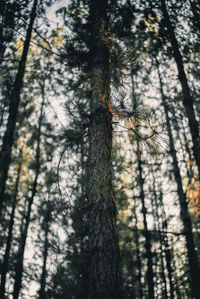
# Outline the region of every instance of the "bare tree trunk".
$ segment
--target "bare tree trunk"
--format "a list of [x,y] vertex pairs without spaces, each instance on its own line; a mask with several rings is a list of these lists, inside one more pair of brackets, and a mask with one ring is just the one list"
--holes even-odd
[[116,208],[113,196],[112,179],[112,114],[109,108],[111,104],[110,91],[109,64],[109,47],[106,38],[107,30],[106,26],[107,22],[107,0],[100,1],[94,0],[90,0],[90,14],[92,22],[92,31],[93,47],[91,55],[94,58],[91,66],[92,80],[91,118],[90,129],[90,150],[89,167],[90,171],[89,178],[89,192],[90,210],[89,221],[90,225],[89,232],[89,259],[90,263],[89,268],[89,298],[106,299],[122,298],[119,293],[120,278],[119,271],[119,255],[118,240],[116,228]]
[[[140,147],[139,140],[137,140],[137,151],[136,155],[137,155],[138,170],[139,174],[138,179],[139,179],[140,197],[142,205],[142,211],[144,228],[145,244],[146,253],[147,259],[147,275],[148,293],[149,299],[153,299],[154,297],[154,291],[153,270],[152,256],[151,247],[151,238],[147,223],[147,213],[145,203],[144,184],[144,180],[142,176],[142,167],[141,152]],[[131,78],[132,92],[132,96],[133,110],[136,111],[137,107],[137,105],[134,88],[135,90],[134,81],[134,72],[135,71],[131,70]],[[139,270],[140,281],[139,281],[141,286],[142,286],[141,279],[141,271],[140,267],[141,267],[139,255],[139,251],[138,249],[137,255]],[[139,241],[137,233],[136,232],[135,238],[136,236],[136,245],[139,249]],[[140,293],[141,298],[143,298],[143,294],[142,287]],[[137,217],[136,220],[137,222]]]
[[141,153],[139,145],[139,141],[137,141],[137,145],[138,165],[139,176],[140,192],[140,197],[142,205],[142,210],[144,229],[145,245],[147,260],[147,274],[148,294],[148,298],[150,299],[154,299],[154,282],[153,277],[154,279],[153,268],[152,256],[151,245],[151,238],[147,223],[147,212],[145,204],[144,185],[144,180],[142,176],[142,168]]
[[[166,233],[164,234],[163,235],[163,239],[164,249],[166,261],[167,270],[167,274],[169,282],[170,290],[170,299],[174,299],[174,293],[173,276],[172,259],[172,257],[169,245],[168,237]],[[159,201],[161,205],[162,209],[162,228],[167,230],[168,227],[167,220],[164,208],[163,201],[163,195],[162,190],[158,190],[160,191]]]
[[42,272],[40,282],[40,284],[39,299],[45,299],[46,296],[45,295],[46,277],[47,272],[46,268],[48,252],[48,237],[50,226],[51,212],[47,207],[47,209],[44,221],[45,234],[45,238],[43,254],[43,261]]
[[186,196],[183,189],[181,176],[178,164],[178,162],[174,145],[169,116],[168,107],[166,103],[166,98],[164,94],[162,81],[161,77],[158,66],[158,72],[160,83],[160,90],[162,99],[162,103],[164,108],[166,119],[166,124],[169,137],[170,147],[170,153],[172,157],[173,161],[173,166],[174,176],[177,184],[178,190],[177,189],[180,206],[181,214],[181,219],[183,223],[185,238],[186,236],[186,245],[188,256],[189,264],[189,268],[191,280],[191,284],[192,296],[196,299],[200,298],[200,294],[199,281],[200,273],[199,269],[198,262],[193,236],[191,219],[189,214],[187,201]]
[[3,142],[0,154],[0,219],[3,205],[5,200],[5,196],[6,182],[8,175],[9,166],[11,162],[11,153],[14,140],[14,133],[16,125],[17,118],[19,105],[20,101],[20,93],[23,83],[23,79],[25,71],[26,60],[31,39],[31,36],[33,28],[33,24],[36,16],[36,12],[37,4],[38,0],[34,0],[33,7],[31,12],[30,21],[27,31],[26,38],[24,42],[23,52],[20,60],[16,77],[13,86],[12,92],[10,98],[9,113],[6,130],[3,138]]
[[142,266],[140,254],[140,249],[138,227],[138,222],[136,213],[136,209],[134,209],[135,227],[134,233],[136,249],[136,261],[138,274],[137,277],[139,289],[138,290],[138,294],[140,299],[143,299],[143,293],[142,276]]
[[168,299],[167,290],[167,284],[165,275],[164,256],[164,251],[163,246],[164,248],[163,239],[163,233],[161,229],[161,222],[160,224],[161,219],[159,211],[159,207],[163,207],[162,206],[159,201],[159,204],[158,202],[158,198],[156,186],[156,181],[153,168],[151,168],[152,177],[153,179],[152,186],[152,190],[151,190],[153,194],[152,201],[152,207],[154,207],[154,216],[155,228],[158,232],[158,234],[160,242],[159,248],[160,250],[160,262],[161,270],[159,271],[160,273],[161,278],[162,298],[164,299]]
[[9,263],[10,250],[11,246],[13,233],[14,219],[16,207],[18,191],[18,189],[22,164],[21,159],[18,165],[17,176],[15,185],[15,189],[12,204],[12,209],[9,223],[9,227],[7,239],[6,244],[6,248],[3,260],[1,274],[0,296],[1,299],[7,298],[5,297],[5,293],[6,277],[8,271]]

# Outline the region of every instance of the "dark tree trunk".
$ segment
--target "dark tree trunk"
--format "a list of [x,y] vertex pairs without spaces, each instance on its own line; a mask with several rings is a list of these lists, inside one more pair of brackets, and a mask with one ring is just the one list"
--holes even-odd
[[40,282],[40,284],[39,299],[45,299],[46,296],[45,295],[46,277],[47,272],[46,268],[48,252],[48,236],[50,227],[51,211],[50,212],[47,208],[47,213],[45,219],[44,219],[45,237],[44,247],[43,254],[43,261],[42,272]]
[[116,206],[113,198],[112,177],[112,114],[109,108],[111,104],[110,91],[109,64],[109,50],[108,39],[105,37],[108,32],[106,27],[107,21],[107,0],[100,1],[94,0],[90,0],[90,10],[92,37],[93,43],[91,50],[92,63],[91,61],[92,88],[91,111],[90,136],[90,150],[89,167],[90,171],[89,178],[89,192],[90,210],[89,221],[90,225],[89,232],[89,298],[106,299],[123,298],[119,293],[120,278],[119,271],[119,255],[118,240],[116,228]]
[[168,239],[166,234],[165,233],[164,240],[165,251],[166,261],[168,277],[170,288],[170,299],[174,299],[174,289],[172,277],[173,277],[172,275],[173,273],[171,263],[172,258],[171,257],[171,253],[170,251]]
[[12,240],[13,233],[14,219],[16,207],[19,183],[21,170],[22,164],[20,160],[18,167],[14,193],[12,204],[11,216],[10,217],[8,234],[6,244],[6,248],[3,260],[1,274],[0,296],[1,299],[3,299],[5,298],[5,292],[6,276],[8,271],[9,263],[9,259],[10,251]]
[[148,229],[147,220],[147,212],[145,204],[144,184],[144,180],[142,176],[142,168],[141,153],[139,143],[139,141],[137,141],[137,145],[138,165],[138,176],[140,187],[140,197],[142,205],[142,211],[144,228],[145,246],[146,253],[147,259],[147,274],[148,294],[148,298],[150,299],[154,299],[154,282],[153,277],[154,279],[153,268],[152,254],[151,247],[151,237],[150,233]]
[[27,31],[26,38],[24,43],[23,52],[20,60],[16,77],[13,86],[12,92],[10,98],[9,113],[6,130],[3,138],[3,142],[0,154],[0,219],[1,217],[2,208],[5,200],[5,196],[6,182],[8,175],[9,166],[11,161],[11,153],[14,140],[14,133],[16,125],[19,104],[20,102],[20,93],[23,83],[23,77],[24,77],[26,61],[32,33],[34,20],[35,21],[37,4],[38,0],[34,0],[33,7],[31,12],[30,21]]
[[187,201],[186,196],[183,190],[182,181],[175,149],[171,127],[170,123],[168,107],[166,103],[166,98],[164,94],[162,81],[161,77],[158,66],[158,72],[160,83],[160,90],[162,99],[162,103],[164,108],[166,119],[166,124],[169,137],[170,147],[170,153],[172,157],[173,161],[173,167],[174,175],[177,185],[178,191],[177,189],[180,206],[181,215],[181,219],[183,223],[185,238],[186,236],[186,246],[188,255],[189,265],[189,269],[191,280],[192,296],[196,299],[200,298],[200,294],[199,281],[200,273],[199,269],[198,262],[193,236],[191,219],[189,214]]
[[156,180],[154,175],[154,171],[151,167],[152,178],[153,178],[152,190],[153,196],[152,201],[152,205],[154,208],[154,216],[155,228],[158,232],[160,243],[159,250],[160,248],[160,256],[161,270],[158,272],[160,272],[162,288],[162,299],[168,299],[167,290],[167,284],[165,275],[164,256],[164,251],[163,246],[164,248],[163,239],[163,234],[161,228],[161,222],[160,224],[161,219],[159,211],[159,206],[161,206],[159,202],[158,204],[158,198],[156,190]]
[[[167,276],[169,281],[170,291],[170,299],[174,299],[174,293],[173,276],[172,261],[172,257],[169,245],[168,237],[166,233],[164,234],[163,235],[163,240],[165,256],[167,269]],[[168,225],[163,202],[163,197],[162,190],[159,190],[160,194],[159,199],[160,204],[162,208],[162,227],[164,231],[164,228],[167,232]]]
[[193,143],[193,152],[194,156],[197,166],[199,174],[199,178],[200,176],[200,137],[199,133],[198,122],[197,122],[194,109],[193,104],[194,101],[189,87],[188,82],[184,68],[183,60],[182,57],[177,40],[175,35],[173,26],[172,26],[168,12],[166,6],[165,0],[162,0],[161,3],[162,11],[166,28],[167,28],[170,41],[172,46],[174,58],[177,66],[178,72],[178,77],[182,87],[183,103],[186,113],[188,120]]
[[43,100],[40,114],[39,121],[37,136],[37,144],[35,160],[35,176],[31,192],[31,195],[29,199],[28,197],[28,209],[27,214],[25,218],[24,231],[23,229],[21,242],[19,248],[16,267],[15,270],[15,279],[13,295],[13,299],[17,299],[19,298],[19,294],[21,287],[22,278],[23,272],[23,264],[24,254],[27,236],[29,226],[31,217],[32,206],[37,189],[38,175],[39,177],[40,167],[40,153],[41,131],[43,115],[44,99],[44,91],[42,88],[42,92]]
[[[140,299],[143,299],[143,293],[142,276],[142,265],[140,256],[139,241],[138,224],[136,212],[136,207],[134,208],[135,228],[136,228],[134,232],[136,248],[136,254],[138,275],[139,288],[138,293]],[[135,88],[134,75],[134,71],[132,68],[131,73],[131,81],[132,93],[132,97],[133,111],[136,111],[137,109],[137,103],[135,95]]]
[[173,268],[175,269],[174,272],[174,280],[175,284],[174,285],[176,296],[177,299],[181,299],[183,298],[180,287],[181,282],[180,284],[180,279],[177,274],[178,271],[179,273],[179,271],[176,267],[175,261],[173,259]]
[[138,229],[137,216],[135,211],[134,215],[135,221],[135,228],[134,233],[136,249],[136,260],[137,270],[138,272],[137,279],[139,287],[138,291],[138,295],[140,299],[143,299],[143,293],[142,276],[142,266],[140,254],[140,250],[139,237]]

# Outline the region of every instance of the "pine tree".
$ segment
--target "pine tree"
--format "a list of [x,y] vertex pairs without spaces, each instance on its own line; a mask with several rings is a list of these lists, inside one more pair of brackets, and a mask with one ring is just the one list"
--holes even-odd
[[5,293],[6,276],[8,271],[9,265],[9,260],[11,245],[12,240],[13,236],[13,230],[15,213],[17,202],[18,193],[20,177],[21,173],[22,163],[22,150],[20,150],[20,155],[18,159],[19,160],[18,164],[16,181],[15,184],[15,188],[12,200],[12,206],[9,224],[8,236],[7,236],[5,253],[4,256],[1,271],[1,280],[0,291],[0,295],[2,299],[6,298]]
[[33,24],[36,17],[37,1],[38,0],[34,0],[33,7],[31,13],[29,26],[27,32],[26,38],[24,43],[23,52],[19,64],[17,74],[15,80],[13,84],[12,92],[10,98],[9,111],[9,115],[6,130],[3,138],[3,142],[0,154],[0,212],[0,218],[5,198],[6,181],[8,174],[9,167],[11,160],[11,152],[13,144],[14,138],[14,133],[16,125],[18,110],[19,105],[20,101],[20,92],[22,87],[24,74],[25,72],[25,68],[31,37],[32,32],[33,28]]
[[109,40],[107,34],[109,34],[107,15],[108,3],[104,1],[100,3],[97,1],[91,1],[90,4],[91,39],[93,40],[90,51],[93,58],[91,62],[90,70],[93,77],[92,83],[91,108],[90,138],[89,183],[89,200],[91,205],[89,219],[90,226],[89,233],[89,259],[90,263],[89,268],[90,291],[89,298],[118,298],[120,295],[119,288],[120,284],[118,243],[116,229],[116,208],[113,200],[112,179],[112,115],[110,110],[111,100],[110,94],[109,61]]

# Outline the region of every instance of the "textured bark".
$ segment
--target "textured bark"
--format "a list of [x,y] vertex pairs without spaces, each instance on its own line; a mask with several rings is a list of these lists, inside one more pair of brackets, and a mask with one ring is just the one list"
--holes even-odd
[[140,187],[140,197],[142,205],[142,211],[144,228],[145,246],[146,253],[147,259],[147,274],[148,294],[148,298],[150,299],[154,299],[154,283],[153,276],[154,278],[153,267],[152,257],[151,244],[151,237],[150,233],[148,229],[147,220],[147,212],[145,204],[144,184],[144,180],[142,177],[142,168],[141,153],[139,145],[139,140],[137,143],[138,160],[138,164],[139,178],[138,176]]
[[119,261],[118,244],[115,219],[116,217],[116,209],[113,199],[112,188],[111,157],[112,133],[110,121],[107,120],[106,113],[102,111],[99,116],[94,117],[90,129],[91,138],[90,149],[90,170],[91,168],[89,187],[90,185],[90,192],[89,197],[91,202],[90,221],[89,239],[90,261],[90,298],[118,298],[119,278]]
[[89,253],[90,257],[89,274],[89,298],[106,299],[122,298],[119,293],[119,286],[120,282],[119,271],[119,256],[118,241],[116,229],[116,209],[113,197],[112,178],[112,114],[109,108],[111,103],[110,94],[109,63],[109,48],[106,39],[102,36],[106,31],[106,16],[107,0],[100,1],[92,0],[90,3],[90,13],[92,21],[92,36],[93,44],[91,50],[91,56],[93,60],[91,64],[92,81],[91,82],[92,88],[91,111],[90,136],[90,150],[89,167],[90,171],[89,178],[89,192],[90,210],[89,221],[90,225],[89,232]]
[[175,35],[173,26],[172,26],[168,12],[166,6],[165,0],[162,0],[161,3],[162,11],[166,28],[167,28],[169,37],[173,51],[174,58],[177,66],[178,72],[178,77],[182,87],[183,103],[188,121],[193,143],[193,152],[197,167],[198,168],[199,176],[200,178],[200,136],[199,132],[198,123],[196,119],[193,103],[194,101],[189,87],[188,82],[184,68],[183,60],[182,57],[177,40]]
[[8,175],[9,166],[11,161],[11,153],[14,140],[14,133],[16,125],[17,118],[19,105],[20,101],[20,93],[23,83],[23,77],[24,77],[26,61],[32,33],[34,20],[35,21],[37,4],[38,0],[34,0],[33,7],[31,12],[30,21],[27,31],[26,37],[20,62],[19,63],[17,74],[14,82],[12,92],[10,98],[9,110],[9,114],[5,133],[3,138],[3,142],[0,154],[0,219],[1,217],[2,208],[5,200],[5,196],[6,182]]
[[17,200],[18,190],[19,183],[22,164],[21,161],[18,166],[17,175],[15,186],[15,188],[12,205],[12,209],[9,223],[9,227],[7,239],[6,244],[6,248],[5,252],[1,269],[1,277],[0,294],[0,298],[2,299],[6,298],[5,295],[6,276],[8,271],[9,263],[10,250],[11,246],[13,233],[14,219],[16,207]]
[[197,256],[193,237],[192,228],[192,224],[188,209],[188,205],[187,201],[186,196],[183,189],[181,176],[179,168],[178,163],[172,132],[170,123],[168,107],[166,103],[166,98],[164,94],[161,76],[158,67],[158,72],[160,83],[160,90],[162,99],[162,103],[164,108],[166,119],[166,124],[169,137],[170,147],[170,153],[172,157],[173,161],[173,169],[174,175],[177,185],[177,190],[180,207],[180,214],[184,229],[184,232],[186,240],[186,245],[188,256],[189,265],[189,269],[191,280],[191,284],[192,294],[193,298],[197,299],[200,298],[200,294],[199,281],[200,273],[199,269]]

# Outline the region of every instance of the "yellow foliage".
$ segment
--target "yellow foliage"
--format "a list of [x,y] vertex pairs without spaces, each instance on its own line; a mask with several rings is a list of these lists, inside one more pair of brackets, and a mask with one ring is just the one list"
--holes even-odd
[[62,32],[63,34],[64,29],[59,27],[57,29],[56,27],[53,31],[53,37],[51,41],[51,46],[55,47],[59,46],[63,44],[63,38],[61,34]]
[[17,42],[17,48],[20,50],[24,49],[23,48],[24,42],[25,41],[21,40]]
[[198,179],[194,178],[192,178],[191,183],[188,185],[186,190],[188,199],[189,199],[189,203],[191,210],[192,211],[194,215],[196,220],[199,221],[200,219],[200,183]]
[[158,24],[160,20],[158,16],[149,16],[148,19],[144,18],[143,19],[149,31],[153,31],[155,32],[159,31],[157,29],[158,26],[156,25]]
[[[20,179],[19,186],[20,190],[25,190],[29,188],[29,184],[32,183],[33,179],[33,174],[32,176],[30,169],[29,171],[29,166],[32,160],[31,147],[27,146],[26,141],[24,137],[20,136],[17,141],[17,147],[13,149],[13,156],[16,157],[13,164],[13,168],[10,169],[9,175],[11,179],[12,183],[10,186],[10,189],[13,189],[15,184],[15,179],[18,171],[19,163],[21,163]],[[21,149],[21,152],[19,152],[19,149]]]
[[147,57],[146,53],[142,53],[142,59],[145,60],[147,59]]

